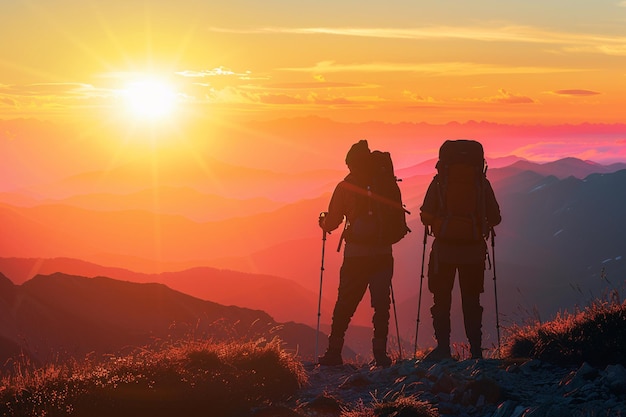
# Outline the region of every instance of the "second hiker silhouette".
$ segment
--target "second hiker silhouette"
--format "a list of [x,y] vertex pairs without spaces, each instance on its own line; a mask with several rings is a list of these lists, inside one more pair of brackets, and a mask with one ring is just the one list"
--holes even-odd
[[[391,197],[377,194],[375,190],[377,172],[375,160],[381,156],[389,158],[389,154],[376,151],[371,153],[366,140],[361,140],[350,148],[345,160],[350,172],[348,176],[336,186],[329,204],[328,211],[319,216],[319,225],[324,231],[330,232],[338,228],[345,218],[346,225],[341,239],[345,238],[344,257],[340,272],[340,279],[337,298],[333,313],[331,331],[328,341],[328,348],[324,355],[318,358],[320,365],[339,365],[343,363],[341,353],[344,343],[344,336],[353,315],[368,288],[371,296],[371,304],[374,310],[372,348],[376,366],[389,366],[392,362],[386,351],[390,312],[390,288],[393,272],[392,244],[403,237],[409,230],[406,226],[400,193],[392,173],[393,179]],[[391,226],[380,224],[391,221]]]
[[484,291],[484,275],[487,252],[486,239],[493,227],[501,222],[500,210],[493,190],[486,176],[483,148],[480,143],[472,140],[450,140],[444,142],[440,149],[436,175],[428,187],[421,209],[421,220],[435,237],[429,258],[428,273],[428,288],[433,295],[432,318],[437,346],[426,359],[439,360],[451,357],[450,344],[450,323],[451,295],[457,271],[459,279],[465,330],[469,343],[472,358],[482,358],[482,317],[483,309],[480,303],[480,296]]

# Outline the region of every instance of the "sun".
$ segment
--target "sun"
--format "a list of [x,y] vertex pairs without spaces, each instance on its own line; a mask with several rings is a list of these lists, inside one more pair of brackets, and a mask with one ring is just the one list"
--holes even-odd
[[158,121],[169,117],[174,113],[178,100],[178,96],[174,88],[166,81],[154,78],[147,78],[129,83],[122,92],[130,116],[135,119],[149,121]]

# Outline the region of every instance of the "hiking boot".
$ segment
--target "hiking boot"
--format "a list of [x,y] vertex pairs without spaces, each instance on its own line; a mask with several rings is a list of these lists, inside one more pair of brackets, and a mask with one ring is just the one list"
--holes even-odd
[[389,367],[392,363],[392,359],[387,355],[386,348],[387,341],[386,338],[372,338],[372,346],[375,364],[375,366],[385,367]]
[[480,347],[472,347],[474,346],[470,347],[471,359],[483,359],[482,350]]
[[452,358],[450,348],[451,347],[442,345],[438,345],[438,346],[425,356],[424,359],[426,361],[440,361]]
[[326,366],[335,366],[343,364],[341,353],[343,348],[344,341],[343,337],[338,337],[331,335],[328,340],[328,347],[324,355],[318,358],[318,364]]
[[324,366],[338,366],[343,364],[341,353],[333,350],[328,350],[323,356],[318,357],[318,364]]
[[374,362],[375,360],[374,366],[379,367],[387,367],[391,366],[392,363],[392,359],[385,353],[380,354],[380,353],[374,355]]

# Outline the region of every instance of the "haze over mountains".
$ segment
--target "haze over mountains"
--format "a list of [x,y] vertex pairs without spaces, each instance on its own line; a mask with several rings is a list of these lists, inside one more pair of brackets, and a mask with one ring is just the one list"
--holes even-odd
[[203,300],[172,290],[165,285],[152,283],[136,284],[104,277],[87,278],[59,273],[48,275],[39,275],[19,286],[14,285],[0,273],[0,356],[4,365],[6,358],[22,353],[41,363],[70,358],[80,358],[87,354],[96,355],[115,353],[133,348],[191,338],[231,341],[279,337],[283,340],[285,349],[309,356],[313,354],[315,331],[309,327],[292,322],[279,324],[264,312],[235,306],[226,306]]
[[[216,221],[197,221],[180,214],[157,213],[148,207],[128,209],[129,200],[136,204],[139,193],[109,197],[106,207],[76,207],[68,202],[90,201],[90,194],[66,198],[51,205],[46,196],[40,203],[31,196],[27,204],[17,202],[20,192],[0,194],[0,214],[6,232],[0,241],[0,271],[16,283],[31,286],[27,281],[37,274],[63,273],[90,277],[101,276],[139,283],[156,282],[203,300],[266,311],[276,322],[294,321],[314,326],[320,274],[321,236],[316,224],[317,214],[326,207],[334,183],[313,199],[281,204],[265,198],[266,204],[246,206],[247,214],[240,217],[233,211],[230,217],[214,206]],[[544,319],[560,310],[582,304],[601,293],[611,284],[620,285],[626,272],[624,259],[626,226],[622,213],[626,212],[626,164],[606,166],[570,158],[543,165],[510,157],[511,164],[489,169],[488,173],[501,205],[504,221],[497,229],[496,255],[501,312],[506,321],[514,322],[530,311]],[[396,267],[394,282],[401,337],[409,342],[414,331],[420,268],[422,228],[416,217],[426,187],[435,171],[424,166],[404,169],[404,173],[421,172],[403,179],[401,185],[408,208],[414,214],[409,216],[412,233],[395,247]],[[341,255],[335,251],[339,233],[329,236],[326,249],[322,317],[325,324],[329,323],[335,295]],[[365,339],[371,316],[367,303],[362,303],[353,322],[365,329],[353,331]],[[487,287],[483,302],[487,312],[492,311],[491,272],[487,270]],[[420,344],[432,345],[430,324],[423,318]],[[494,317],[485,313],[486,339],[493,343]],[[464,340],[458,324],[455,330],[457,340]],[[425,291],[424,306],[430,305],[430,295]],[[330,179],[319,178],[319,188]],[[421,317],[430,317],[425,306]],[[352,342],[366,347],[365,340]],[[116,308],[113,298],[109,308]]]
[[[347,174],[342,161],[355,133],[346,127],[336,144],[324,137],[314,142],[311,133],[303,127],[300,145],[286,145],[265,125],[268,141],[251,142],[239,160],[252,163],[247,167],[216,159],[235,160],[236,146],[221,149],[214,157],[184,162],[181,155],[165,160],[124,161],[116,166],[97,169],[98,164],[77,165],[65,171],[52,162],[34,158],[27,161],[49,167],[54,176],[31,175],[35,168],[20,166],[11,160],[11,179],[4,175],[0,195],[0,272],[15,283],[19,291],[33,285],[31,277],[59,273],[88,277],[104,277],[136,283],[159,283],[204,301],[265,311],[276,324],[293,321],[315,326],[321,271],[321,232],[317,225],[318,212],[326,210],[333,186]],[[488,173],[501,206],[504,221],[496,230],[496,255],[500,309],[504,321],[511,323],[538,314],[543,320],[562,309],[570,309],[623,283],[626,270],[626,218],[626,163],[602,164],[569,158],[539,164],[514,155],[491,157],[487,145]],[[421,263],[423,230],[417,213],[427,186],[435,172],[433,156],[441,140],[435,140],[436,127],[422,144],[432,152],[426,162],[402,164],[415,155],[392,151],[413,233],[394,247],[395,263],[394,289],[401,337],[409,343],[414,335]],[[323,327],[329,324],[336,293],[341,254],[336,252],[340,231],[331,234],[326,244],[321,316]],[[371,311],[365,299],[354,318],[354,344],[368,345]],[[494,342],[492,271],[486,271],[485,332],[488,343]],[[419,345],[433,346],[429,319],[430,294],[424,290]],[[281,145],[289,150],[276,160],[277,170],[268,169],[251,159],[263,149],[279,149]],[[388,142],[391,150],[415,140],[405,133]],[[382,135],[381,125],[360,125],[363,132],[369,127],[374,137]],[[452,325],[455,339],[464,341],[460,322]],[[383,141],[369,140],[373,148],[385,148]],[[497,130],[497,126],[476,124],[483,131]],[[286,168],[295,164],[301,168],[286,175]],[[319,154],[319,164],[310,159]]]

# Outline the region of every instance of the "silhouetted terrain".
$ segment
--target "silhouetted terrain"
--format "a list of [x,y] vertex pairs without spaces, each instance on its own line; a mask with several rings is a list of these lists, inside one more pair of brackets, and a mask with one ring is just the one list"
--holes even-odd
[[313,356],[316,329],[294,323],[279,323],[262,311],[232,306],[225,306],[186,295],[160,284],[149,283],[141,284],[126,282],[103,277],[88,278],[57,273],[50,275],[39,275],[19,286],[14,285],[0,273],[0,350],[3,354],[2,363],[14,353],[18,345],[29,356],[38,361],[47,362],[69,357],[79,358],[88,353],[104,354],[166,341],[198,338],[219,341],[233,341],[254,340],[263,336],[269,340],[276,336],[285,342],[285,349],[305,355]]
[[[159,282],[204,300],[264,310],[279,321],[295,321],[314,326],[320,279],[321,235],[316,223],[318,213],[326,208],[334,182],[328,184],[317,198],[287,204],[276,210],[239,217],[227,217],[227,211],[218,214],[226,217],[222,221],[196,222],[184,217],[139,210],[90,210],[58,204],[27,207],[0,204],[0,218],[5,228],[0,240],[0,250],[4,257],[30,258],[37,260],[16,272],[0,269],[18,283],[40,273],[66,272],[89,276],[103,275],[137,282]],[[510,323],[534,314],[546,319],[559,310],[582,304],[614,285],[619,287],[625,267],[624,223],[626,179],[620,164],[606,166],[570,158],[545,164],[538,164],[512,158],[498,160],[488,174],[502,207],[503,223],[497,228],[496,255],[501,313]],[[413,340],[421,263],[423,230],[418,218],[419,206],[432,174],[426,174],[428,166],[405,170],[417,175],[405,177],[400,185],[410,210],[409,223],[414,232],[394,247],[396,258],[394,282],[401,339]],[[341,255],[335,251],[340,234],[338,230],[329,236],[326,247],[321,324],[328,323],[336,291]],[[487,287],[484,297],[486,338],[491,344],[494,340],[492,272],[487,270]],[[45,267],[51,260],[60,257],[74,258],[117,267],[110,270],[88,268],[66,271],[63,265]],[[428,310],[431,294],[424,292],[420,345],[429,346],[432,342]],[[361,303],[352,324],[370,327],[371,312],[367,303]],[[240,175],[259,174],[257,169]],[[225,270],[248,273],[239,275]],[[206,266],[222,268],[219,272]],[[284,189],[289,190],[291,185],[284,183]],[[456,337],[463,341],[462,331]]]

